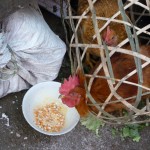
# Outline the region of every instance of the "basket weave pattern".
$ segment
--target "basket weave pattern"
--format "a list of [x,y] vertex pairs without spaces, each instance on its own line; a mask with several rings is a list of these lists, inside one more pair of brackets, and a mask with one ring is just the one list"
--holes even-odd
[[[146,56],[141,54],[138,50],[135,51],[122,48],[126,43],[130,43],[131,47],[138,47],[139,45],[137,38],[142,41],[143,39],[145,45],[149,45],[150,41],[150,24],[146,24],[142,26],[139,25],[140,19],[144,16],[149,16],[150,4],[149,0],[145,0],[144,3],[138,0],[128,0],[128,4],[127,2],[124,6],[121,0],[118,1],[119,11],[110,18],[106,18],[102,16],[96,16],[94,4],[97,0],[87,0],[89,5],[85,11],[80,16],[76,15],[73,15],[71,6],[69,5],[70,1],[68,0],[68,14],[67,18],[70,22],[71,28],[73,32],[70,42],[69,47],[70,45],[70,58],[72,66],[72,72],[75,72],[78,67],[82,69],[86,52],[88,48],[98,48],[104,52],[100,52],[101,59],[101,63],[97,67],[92,75],[87,73],[85,76],[90,77],[89,83],[84,85],[87,91],[87,96],[93,104],[99,109],[99,113],[94,114],[99,118],[108,123],[116,124],[124,123],[122,124],[131,123],[136,123],[149,122],[150,120],[149,115],[150,117],[150,106],[149,99],[147,98],[144,105],[142,108],[137,107],[141,101],[142,95],[150,95],[150,87],[142,86],[143,80],[142,70],[146,67],[150,67],[150,58]],[[115,79],[113,76],[113,72],[111,72],[109,66],[111,66],[111,62],[106,61],[110,58],[117,52],[133,56],[135,60],[136,69],[132,71],[121,79]],[[101,35],[101,31],[107,27],[111,22],[117,22],[125,25],[128,38],[126,39],[124,40],[115,47],[107,46],[102,44]],[[97,105],[96,100],[93,99],[90,92],[93,82],[95,78],[102,78],[106,79],[108,84],[110,88],[111,93],[110,94],[102,105]],[[93,22],[93,26],[95,33],[93,36],[93,39],[97,39],[97,44],[90,43],[84,43],[80,41],[78,34],[79,27],[82,20],[90,18],[86,13],[91,12],[91,17]],[[132,85],[138,87],[137,95],[134,96],[135,100],[134,104],[127,102],[134,97],[130,97],[123,99],[116,91],[122,83]],[[104,111],[105,105],[116,102],[122,102],[129,110],[127,115],[117,117]],[[138,84],[127,81],[128,78],[135,74],[139,75],[138,76]],[[107,22],[100,28],[98,28],[98,20],[104,20]],[[105,68],[105,76],[99,76],[98,73],[102,68]],[[131,18],[131,22],[128,21],[126,16],[125,11],[130,13]],[[121,13],[123,21],[116,19]],[[116,97],[116,101],[111,102],[111,98],[114,96]],[[142,93],[142,89],[146,89],[146,93]],[[140,119],[140,115],[141,116],[147,116]],[[113,82],[117,82],[118,83],[114,85]],[[133,33],[136,36],[132,36],[132,31]],[[143,65],[140,61],[144,61]],[[139,7],[138,12],[136,7]],[[133,38],[129,38],[130,36]]]

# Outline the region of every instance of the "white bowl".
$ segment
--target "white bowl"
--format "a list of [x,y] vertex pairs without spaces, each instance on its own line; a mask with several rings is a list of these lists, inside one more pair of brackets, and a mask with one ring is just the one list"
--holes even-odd
[[44,131],[35,124],[34,119],[34,110],[35,108],[55,101],[57,102],[61,102],[61,99],[58,98],[60,94],[59,93],[59,88],[61,84],[57,82],[51,81],[47,82],[43,82],[35,85],[28,90],[23,99],[22,108],[23,114],[27,122],[36,130],[44,134],[49,135],[61,135],[66,133],[72,130],[77,124],[80,118],[80,117],[76,109],[74,108],[70,108],[63,104],[67,109],[66,117],[65,121],[65,125],[63,129],[59,132],[48,132]]

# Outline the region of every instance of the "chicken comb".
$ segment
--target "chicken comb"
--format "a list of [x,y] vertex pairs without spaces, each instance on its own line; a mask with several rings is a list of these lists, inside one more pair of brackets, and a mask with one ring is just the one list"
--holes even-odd
[[59,89],[60,94],[65,95],[66,95],[73,89],[77,86],[79,85],[79,80],[78,76],[75,75],[73,76],[70,75],[67,81],[67,79],[64,80],[64,83],[62,83],[60,88]]
[[107,27],[106,38],[111,34],[111,31],[110,26]]

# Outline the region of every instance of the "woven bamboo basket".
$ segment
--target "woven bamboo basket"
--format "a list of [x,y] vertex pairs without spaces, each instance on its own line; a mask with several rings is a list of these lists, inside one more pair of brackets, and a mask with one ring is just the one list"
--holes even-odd
[[[129,0],[124,3],[120,0],[118,0],[118,6],[120,11],[116,12],[111,18],[107,18],[102,16],[96,16],[94,4],[99,0],[87,0],[89,5],[85,10],[80,16],[75,14],[70,4],[70,1],[68,0],[68,15],[66,18],[70,25],[72,32],[71,38],[69,42],[69,52],[70,56],[72,73],[75,73],[78,68],[82,69],[85,76],[90,78],[89,82],[85,84],[86,94],[89,101],[100,111],[97,113],[91,112],[99,119],[106,123],[115,124],[129,124],[150,122],[150,103],[148,97],[144,102],[140,108],[139,106],[142,101],[142,95],[150,95],[150,88],[142,85],[143,81],[143,77],[142,70],[146,67],[150,67],[150,58],[139,53],[139,41],[144,43],[144,45],[149,45],[150,41],[150,23],[143,24],[145,23],[140,24],[143,17],[149,17],[150,21],[150,0],[144,0],[143,1],[137,0]],[[121,79],[116,79],[113,75],[112,65],[110,59],[116,52],[123,53],[128,55],[132,55],[136,65],[136,69],[132,71]],[[127,38],[120,43],[115,47],[107,46],[103,44],[101,36],[101,31],[107,27],[111,22],[116,22],[124,25],[126,29]],[[97,103],[90,93],[91,87],[95,78],[102,78],[106,79],[111,92],[103,104]],[[100,50],[101,63],[98,65],[93,74],[85,73],[84,65],[84,60],[86,52],[88,48],[99,48]],[[97,39],[97,44],[90,43],[83,43],[79,38],[78,32],[81,21],[90,17],[91,17],[93,22],[93,26],[95,33],[93,36],[93,39]],[[116,91],[122,83],[132,85],[138,87],[137,95],[123,99]],[[113,103],[117,102],[123,103],[128,109],[127,113],[124,115],[118,115],[106,112],[104,109],[107,105]],[[138,84],[127,81],[128,78],[135,74],[139,75],[138,76]],[[98,20],[104,20],[107,22],[100,28],[98,28]],[[98,73],[102,68],[105,69],[105,76],[99,76]],[[130,45],[132,50],[126,49],[122,47],[127,43],[131,44]],[[135,98],[134,103],[130,104],[129,99]],[[123,20],[118,20],[117,16],[121,14]],[[128,19],[126,13],[128,12],[130,15],[130,22]],[[142,89],[146,89],[148,91],[142,94]],[[117,99],[114,101],[110,101],[113,96]],[[91,16],[87,16],[88,12],[90,12]],[[141,64],[142,60],[145,63]],[[115,84],[112,83],[115,82]]]

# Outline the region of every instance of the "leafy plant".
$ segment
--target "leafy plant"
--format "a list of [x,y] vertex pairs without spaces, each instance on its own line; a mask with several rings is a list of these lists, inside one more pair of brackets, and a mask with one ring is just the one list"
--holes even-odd
[[[134,124],[126,125],[120,128],[112,128],[111,131],[112,132],[112,136],[121,135],[119,136],[123,139],[127,138],[131,138],[134,142],[139,142],[141,138],[140,132],[144,127],[149,126],[149,123],[145,123],[141,124]],[[96,135],[99,136],[99,131],[100,127],[103,127],[105,123],[100,120],[96,118],[97,117],[91,114],[90,113],[87,117],[83,118],[80,120],[81,124],[82,125],[86,127],[88,129],[94,132],[95,132]]]
[[140,132],[145,126],[149,126],[149,123],[144,123],[146,124],[140,124],[126,125],[123,127],[119,129],[114,128],[112,129],[112,133],[113,137],[115,135],[120,135],[123,139],[127,138],[131,138],[133,141],[138,142],[139,142],[141,138],[140,133]]
[[134,125],[135,126],[126,126],[122,128],[122,137],[126,138],[127,137],[133,138],[132,139],[133,141],[138,142],[139,142],[139,141],[141,138],[139,132],[139,127]]
[[[117,128],[117,127],[111,129],[112,135],[112,136],[116,136],[118,135],[124,140],[126,138],[130,138],[135,142],[139,142],[141,138],[141,137],[140,133],[143,128],[145,128],[145,127],[150,125],[149,123],[144,123],[142,124],[131,124],[120,127]],[[91,114],[87,115],[89,116],[83,118],[80,120],[81,124],[82,125],[86,127],[88,129],[94,132],[95,132],[96,135],[99,136],[99,129],[105,125],[104,122],[103,122],[95,116]]]
[[81,119],[80,121],[82,125],[83,125],[88,129],[96,133],[97,137],[99,135],[99,131],[100,127],[103,127],[104,125],[104,123],[100,120],[96,118],[97,117],[91,114],[90,114],[86,117]]

